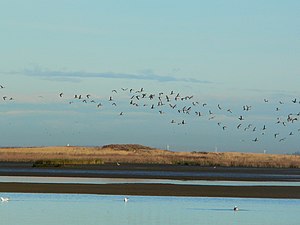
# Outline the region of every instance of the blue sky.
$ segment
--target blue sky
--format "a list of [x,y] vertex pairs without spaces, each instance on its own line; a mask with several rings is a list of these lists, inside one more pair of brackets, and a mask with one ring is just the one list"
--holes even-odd
[[[112,143],[137,143],[162,148],[169,145],[171,150],[190,151],[232,151],[250,152],[289,153],[299,151],[300,120],[282,125],[291,112],[295,118],[300,111],[299,85],[300,81],[299,67],[300,55],[300,1],[221,1],[80,1],[27,1],[0,1],[1,56],[0,65],[0,84],[6,88],[0,89],[0,96],[12,97],[13,101],[1,100],[0,105],[1,138],[0,146],[71,145],[100,145]],[[164,96],[173,91],[183,96],[194,96],[191,100],[178,103],[175,110],[165,106],[151,110],[151,100],[143,101],[147,106],[132,107],[129,103],[133,93],[129,93],[129,89],[140,90],[143,86],[145,94],[164,92]],[[90,95],[96,103],[85,104],[73,98],[75,94]],[[194,115],[181,114],[177,111],[188,105],[193,106],[189,113]],[[185,120],[187,124],[172,126],[171,120],[180,121]],[[118,104],[115,108],[108,99],[112,95]],[[240,121],[242,128],[252,125],[243,132],[236,128]],[[251,110],[243,111],[243,105],[251,105]],[[262,136],[262,129],[263,125],[267,125],[267,132]],[[199,118],[195,116],[200,110],[204,116]],[[210,120],[209,110],[216,116]],[[96,105],[102,102],[101,111]],[[245,116],[245,120],[239,121],[241,115]],[[279,133],[278,138],[274,138],[274,133]],[[207,103],[207,107],[202,107],[202,103]],[[234,112],[229,115],[228,108]],[[64,93],[63,97],[59,97],[60,92]],[[120,88],[129,88],[125,92]],[[112,93],[115,88],[119,93]],[[297,104],[291,102],[296,98]],[[118,116],[121,111],[125,114]],[[278,126],[278,117],[281,122]],[[222,110],[217,107],[218,103]]]

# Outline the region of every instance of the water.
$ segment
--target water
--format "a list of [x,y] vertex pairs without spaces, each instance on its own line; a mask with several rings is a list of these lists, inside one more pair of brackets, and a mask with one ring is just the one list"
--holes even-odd
[[[54,225],[94,225],[98,224],[117,225],[156,225],[160,224],[167,225],[193,225],[197,224],[210,225],[277,225],[299,225],[300,215],[299,216],[300,200],[274,199],[218,198],[182,197],[161,197],[129,196],[129,200],[126,204],[123,200],[125,196],[97,195],[67,194],[35,194],[13,193],[0,193],[0,196],[10,197],[12,201],[0,203],[0,212],[1,224],[10,225]],[[235,204],[241,209],[236,212],[232,211]]]
[[150,177],[173,177],[179,179],[182,177],[192,177],[202,179],[203,177],[216,178],[225,177],[231,179],[266,179],[288,181],[300,182],[300,174],[282,174],[258,173],[240,172],[239,173],[227,171],[228,172],[215,172],[193,171],[161,171],[133,170],[96,170],[74,169],[62,169],[54,168],[56,169],[46,168],[0,168],[0,173],[4,173],[9,175],[22,174],[27,175],[25,174],[31,173],[37,175],[43,175],[47,174],[53,176],[53,175],[60,176],[63,174],[75,175],[88,176],[86,175],[97,176],[117,176]]
[[5,182],[33,183],[62,183],[85,184],[106,184],[129,183],[142,183],[146,184],[153,183],[165,184],[188,185],[209,185],[218,186],[222,185],[227,186],[300,186],[300,182],[295,182],[273,181],[219,181],[197,180],[182,180],[160,179],[144,179],[138,178],[134,179],[124,178],[89,178],[67,177],[42,177],[20,176],[0,176],[0,183]]

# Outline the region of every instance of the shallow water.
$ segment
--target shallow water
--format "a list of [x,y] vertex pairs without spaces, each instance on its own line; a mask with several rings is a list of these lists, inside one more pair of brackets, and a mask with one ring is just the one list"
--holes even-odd
[[[10,197],[10,202],[0,202],[0,216],[5,225],[51,225],[55,224],[72,225],[92,225],[97,224],[120,225],[155,225],[159,224],[170,225],[192,225],[196,224],[213,225],[224,225],[228,224],[233,225],[298,225],[300,218],[299,212],[300,204],[300,200],[266,199],[216,198],[186,197],[159,197],[129,196],[129,200],[126,204],[123,200],[124,196],[68,194],[35,194],[13,193],[0,193],[0,196]],[[232,211],[235,205],[239,207],[239,212]]]
[[9,182],[32,183],[63,183],[86,184],[105,184],[128,183],[146,183],[144,184],[151,183],[167,184],[188,185],[212,185],[216,186],[220,185],[231,186],[300,186],[300,182],[288,182],[266,181],[218,181],[196,180],[182,180],[160,179],[140,179],[118,178],[80,178],[74,177],[76,178],[70,177],[41,177],[19,176],[0,176],[0,182]]

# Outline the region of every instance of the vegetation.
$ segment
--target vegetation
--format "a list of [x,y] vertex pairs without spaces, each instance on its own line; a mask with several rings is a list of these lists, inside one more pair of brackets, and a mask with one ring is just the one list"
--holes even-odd
[[62,167],[66,166],[83,165],[98,165],[103,164],[102,160],[98,159],[90,160],[70,159],[53,159],[51,160],[38,160],[33,163],[33,167]]
[[77,147],[73,146],[65,147],[43,147],[21,148],[0,148],[0,161],[7,162],[31,162],[35,166],[43,167],[48,166],[90,165],[112,163],[131,163],[166,164],[186,165],[205,166],[243,167],[297,168],[300,168],[300,155],[259,154],[255,153],[248,153],[228,152],[224,153],[208,152],[176,152],[152,148],[139,145],[108,145],[101,147]]

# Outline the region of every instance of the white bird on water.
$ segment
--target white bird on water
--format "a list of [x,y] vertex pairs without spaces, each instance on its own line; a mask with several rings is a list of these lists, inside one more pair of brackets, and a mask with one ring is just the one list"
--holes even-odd
[[0,197],[2,203],[3,202],[8,202],[10,199],[6,197]]
[[238,211],[240,209],[236,206],[234,206],[233,210],[236,211]]
[[128,202],[129,198],[125,197],[124,200],[124,202]]

